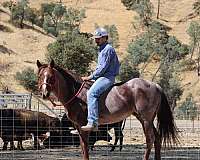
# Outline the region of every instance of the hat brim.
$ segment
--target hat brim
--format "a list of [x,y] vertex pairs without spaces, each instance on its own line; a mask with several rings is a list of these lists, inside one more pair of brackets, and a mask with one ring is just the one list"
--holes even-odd
[[95,36],[94,34],[93,38],[96,39],[103,37],[101,36]]
[[108,36],[109,35],[97,36],[94,35],[93,38],[97,38],[96,39]]

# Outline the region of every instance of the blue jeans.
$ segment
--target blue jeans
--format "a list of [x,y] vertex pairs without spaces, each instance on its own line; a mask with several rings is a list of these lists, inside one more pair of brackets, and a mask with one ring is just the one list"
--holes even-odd
[[99,98],[102,93],[112,85],[114,84],[115,79],[114,77],[112,78],[101,77],[97,79],[88,91],[87,94],[88,111],[88,124],[94,125],[98,125],[99,109]]

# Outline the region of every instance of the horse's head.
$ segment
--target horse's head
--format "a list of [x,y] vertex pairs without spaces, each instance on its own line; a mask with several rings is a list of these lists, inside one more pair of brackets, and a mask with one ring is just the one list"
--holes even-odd
[[39,91],[41,92],[43,99],[44,99],[49,97],[51,92],[52,92],[55,85],[55,80],[56,82],[55,78],[54,67],[54,61],[52,60],[49,65],[45,64],[41,64],[39,60],[37,60],[37,65],[39,70],[38,71],[38,83]]
[[38,59],[37,61],[38,71],[38,83],[39,91],[41,92],[43,99],[49,98],[52,92],[52,94],[57,97],[60,102],[65,104],[79,89],[81,86],[82,81],[80,77],[67,70],[62,68],[55,64],[53,60],[48,64],[41,64]]

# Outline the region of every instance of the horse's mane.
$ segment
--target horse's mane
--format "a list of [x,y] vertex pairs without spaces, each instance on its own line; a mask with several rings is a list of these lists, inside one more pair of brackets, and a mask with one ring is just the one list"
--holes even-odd
[[61,67],[57,65],[55,65],[54,68],[62,74],[64,78],[70,81],[74,81],[74,80],[79,83],[82,83],[82,81],[81,77],[77,74],[73,72],[66,69],[64,69]]
[[74,90],[74,91],[80,88],[81,85],[83,81],[79,75],[73,72],[66,69],[64,69],[61,67],[57,65],[54,65],[54,67],[66,80],[70,87],[71,85],[72,87]]

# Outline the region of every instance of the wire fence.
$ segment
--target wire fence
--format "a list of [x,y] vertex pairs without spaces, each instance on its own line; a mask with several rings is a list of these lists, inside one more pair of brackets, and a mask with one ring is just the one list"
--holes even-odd
[[[30,94],[9,94],[11,95],[0,94],[0,121],[0,160],[19,160],[23,159],[30,160],[35,159],[59,160],[63,159],[71,160],[82,159],[79,139],[78,135],[73,135],[69,132],[74,129],[72,124],[66,117],[63,107],[55,108],[49,103],[42,101],[37,97]],[[101,131],[101,133],[94,133],[90,138],[90,159],[113,160],[137,160],[143,159],[143,155],[145,151],[146,145],[145,137],[140,123],[134,116],[130,116],[126,120],[124,128],[122,131],[123,135],[123,142],[122,149],[120,152],[119,140],[114,150],[111,152],[116,137],[115,128],[119,133],[121,129],[108,126]],[[176,145],[173,145],[172,149],[162,148],[162,159],[177,160],[183,159],[194,160],[200,160],[200,129],[199,112],[197,109],[197,116],[192,120],[186,115],[181,116],[181,118],[175,120],[178,130],[179,130],[180,144]],[[150,159],[154,159],[154,148],[152,148]],[[24,110],[19,112],[15,112],[16,110],[20,110]],[[20,148],[20,144],[22,141],[22,148]],[[7,111],[11,109],[11,113]],[[121,128],[124,123],[120,126]],[[156,119],[155,124],[156,126]]]

